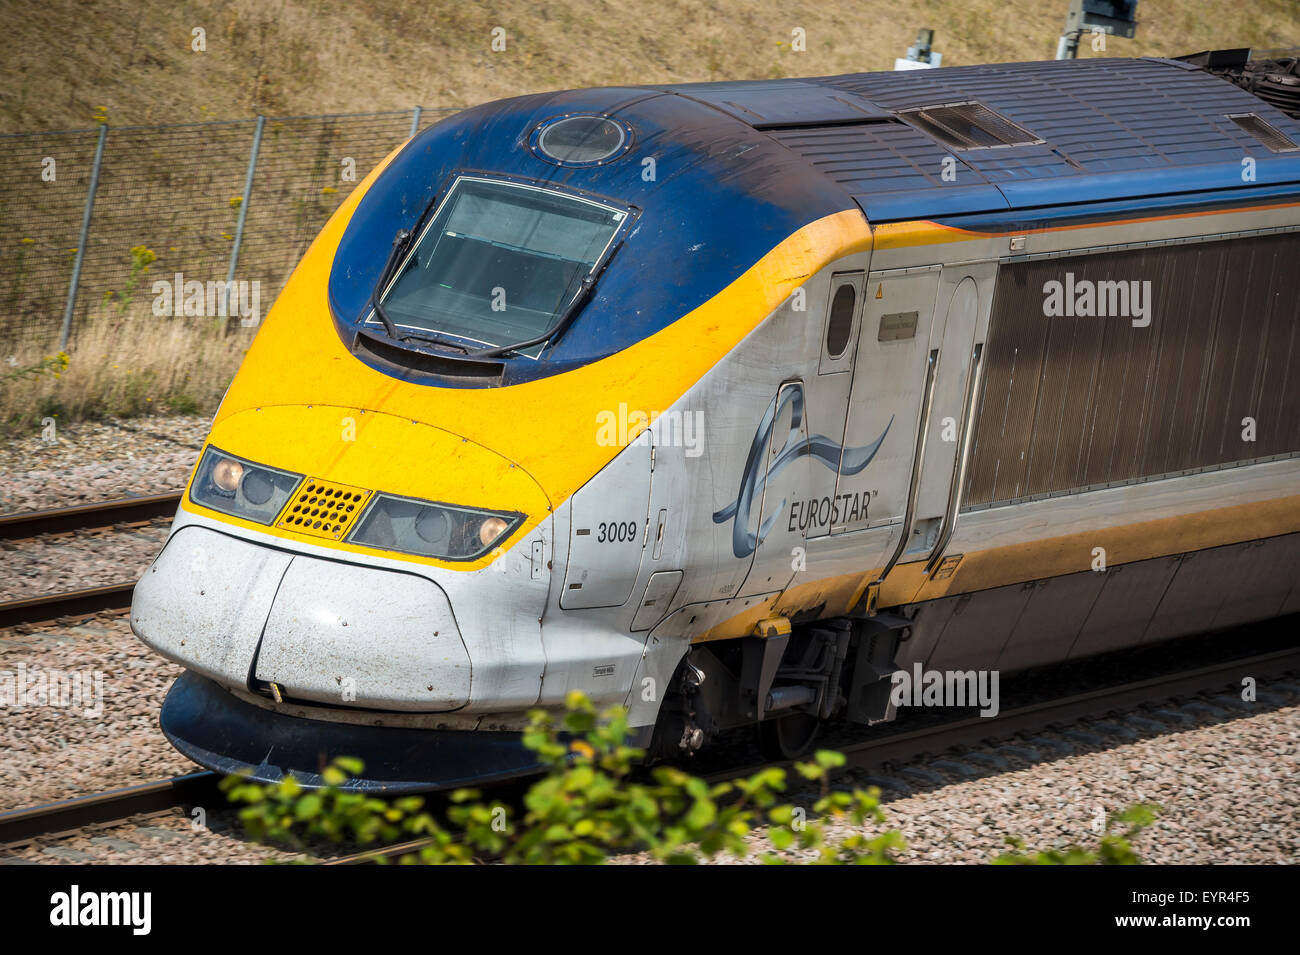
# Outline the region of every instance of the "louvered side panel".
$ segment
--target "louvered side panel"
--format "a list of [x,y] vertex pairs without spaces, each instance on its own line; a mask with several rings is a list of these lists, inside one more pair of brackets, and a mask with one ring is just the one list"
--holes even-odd
[[1233,414],[1233,386],[1238,363],[1237,357],[1243,348],[1250,348],[1250,342],[1244,340],[1247,318],[1244,307],[1252,280],[1256,245],[1248,240],[1231,244],[1226,258],[1223,288],[1214,313],[1214,334],[1210,344],[1211,354],[1204,408],[1197,449],[1197,461],[1203,464],[1219,464],[1240,458],[1240,426],[1229,432],[1227,425]]
[[[1198,283],[1212,282],[1220,272],[1223,252],[1222,247],[1197,245],[1180,257],[1161,255],[1153,287],[1162,290],[1152,304],[1152,325],[1155,369],[1152,386],[1152,407],[1158,412],[1147,416],[1140,441],[1141,453],[1138,471],[1143,474],[1160,474],[1184,468],[1187,449],[1194,446],[1193,431],[1197,397],[1195,385],[1201,378],[1205,356],[1203,328],[1194,319],[1199,302]],[[1105,468],[1090,470],[1085,485],[1103,481]]]
[[[1000,272],[990,325],[985,385],[975,425],[965,504],[971,506],[1155,477],[1300,451],[1300,235],[1287,234],[1005,264]],[[1074,290],[1076,315],[1044,315],[1045,288],[1054,281]],[[1255,418],[1256,440],[1243,436],[1244,418]],[[1103,283],[1121,283],[1126,292],[1102,293]],[[1092,314],[1079,314],[1091,294]]]
[[1280,249],[1279,254],[1286,264],[1275,292],[1278,321],[1270,335],[1269,361],[1264,382],[1264,399],[1261,404],[1261,414],[1267,416],[1267,422],[1261,421],[1262,434],[1276,434],[1276,440],[1270,443],[1271,453],[1283,453],[1284,449],[1300,447],[1300,389],[1300,266],[1300,241],[1287,248]]
[[[1119,283],[1115,298],[1110,301],[1110,315],[1092,320],[1106,326],[1123,357],[1125,369],[1119,388],[1119,409],[1109,420],[1110,430],[1103,426],[1094,439],[1109,440],[1113,449],[1105,481],[1133,480],[1142,476],[1143,433],[1149,420],[1169,412],[1153,400],[1155,364],[1158,354],[1153,302],[1161,300],[1167,289],[1160,285],[1160,258],[1164,250],[1139,250],[1096,257],[1089,270],[1099,283]],[[1123,309],[1124,291],[1127,285],[1128,309]],[[1103,294],[1099,285],[1098,298],[1109,297]],[[1144,315],[1139,317],[1139,301]],[[1112,351],[1113,360],[1121,357]],[[1117,300],[1120,314],[1115,314]]]
[[1034,286],[1026,270],[1014,267],[1004,268],[998,282],[992,312],[981,401],[973,439],[972,464],[964,496],[966,504],[976,505],[1018,496],[1022,493],[1029,440],[1034,428],[1034,418],[1048,325],[1043,316],[1041,284]]

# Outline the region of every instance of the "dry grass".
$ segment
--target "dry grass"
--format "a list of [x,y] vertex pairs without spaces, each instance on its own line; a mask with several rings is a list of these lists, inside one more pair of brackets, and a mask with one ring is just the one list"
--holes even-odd
[[[317,0],[202,0],[142,7],[130,0],[43,0],[7,17],[0,35],[0,131],[89,127],[95,106],[105,106],[112,125],[246,118],[259,112],[279,115],[468,105],[527,92],[587,86],[815,75],[890,68],[923,27],[932,27],[947,65],[1050,58],[1065,17],[1067,0],[918,0],[902,7],[894,0],[794,0],[760,5],[749,0],[544,0],[478,6],[459,0],[383,0],[345,5]],[[1109,39],[1107,55],[1178,55],[1211,48],[1300,46],[1300,5],[1293,0],[1142,0],[1136,40]],[[807,52],[790,51],[791,30],[807,30]],[[491,52],[491,30],[506,29],[507,51]],[[191,52],[191,30],[206,30],[207,51]]]
[[61,372],[57,358],[32,347],[17,350],[0,365],[0,430],[27,431],[48,416],[60,422],[111,415],[122,417],[166,412],[213,413],[250,343],[253,330],[241,328],[226,336],[223,320],[154,317],[146,304],[122,314],[110,306],[84,321],[69,346],[67,364]]
[[[111,125],[249,118],[256,114],[289,115],[467,105],[527,92],[589,86],[818,75],[890,68],[923,27],[933,28],[946,65],[1040,59],[1052,56],[1067,4],[1064,0],[916,0],[904,10],[893,0],[798,0],[768,5],[741,0],[543,0],[479,7],[460,0],[375,0],[357,5],[316,0],[197,0],[142,8],[129,0],[47,0],[13,9],[0,33],[0,132],[85,128],[102,106]],[[64,373],[15,374],[47,357],[29,348],[0,366],[0,430],[42,419],[141,414],[156,410],[213,411],[251,338],[246,330],[229,339],[203,320],[159,320],[138,306],[123,317],[110,308],[80,328]],[[1211,48],[1300,46],[1300,5],[1293,0],[1253,0],[1247,15],[1236,0],[1142,0],[1137,40],[1111,39],[1105,55],[1177,55]],[[490,47],[493,27],[506,29],[507,50],[496,54]],[[793,28],[806,30],[807,52],[790,50]],[[206,30],[206,52],[191,52],[192,29]]]

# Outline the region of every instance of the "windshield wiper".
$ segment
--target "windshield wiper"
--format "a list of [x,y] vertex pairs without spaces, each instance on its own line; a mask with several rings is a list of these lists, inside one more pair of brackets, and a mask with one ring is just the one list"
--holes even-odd
[[455,349],[467,354],[471,352],[469,348],[443,338],[409,333],[403,335],[392,320],[380,300],[385,287],[392,277],[401,254],[407,247],[414,232],[400,228],[395,235],[388,257],[370,297],[370,306],[383,325],[388,336],[397,343],[404,343],[410,341],[432,344]]
[[394,237],[389,254],[378,280],[372,290],[370,301],[370,306],[381,321],[390,337],[400,340],[396,327],[379,301],[383,290],[389,279],[400,254],[410,239],[412,233],[404,229],[399,229]]
[[[531,339],[480,349],[474,349],[437,335],[402,333],[388,315],[380,300],[385,287],[390,280],[400,254],[406,247],[413,233],[401,228],[395,236],[390,254],[370,299],[370,306],[383,325],[390,340],[400,344],[416,342],[452,349],[462,354],[446,356],[459,360],[502,357],[529,348],[554,341],[564,332],[591,296],[602,273],[623,244],[623,240],[609,244],[583,279],[577,291],[548,331]],[[436,196],[416,223],[417,231],[420,225],[437,206],[440,197]],[[630,206],[631,217],[624,219],[624,225],[632,220],[639,211]]]
[[623,245],[621,241],[610,246],[583,280],[577,292],[567,305],[556,323],[546,332],[534,338],[509,344],[468,352],[469,356],[473,358],[499,357],[541,344],[549,342],[560,336],[590,297],[600,275],[615,253]]

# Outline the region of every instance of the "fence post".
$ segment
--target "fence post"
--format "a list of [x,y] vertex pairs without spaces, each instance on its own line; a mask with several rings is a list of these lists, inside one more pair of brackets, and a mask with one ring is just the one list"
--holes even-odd
[[69,340],[71,323],[79,287],[79,279],[84,259],[106,137],[108,126],[105,124],[100,126],[85,206],[78,245],[62,324],[59,351],[65,351]]
[[222,315],[229,318],[229,296],[235,277],[240,249],[254,180],[254,176],[265,120],[264,115],[259,115],[257,119],[240,206],[240,210],[228,270],[227,280],[223,290]]
[[422,110],[421,106],[416,106],[414,109],[409,138],[414,137],[418,131]]

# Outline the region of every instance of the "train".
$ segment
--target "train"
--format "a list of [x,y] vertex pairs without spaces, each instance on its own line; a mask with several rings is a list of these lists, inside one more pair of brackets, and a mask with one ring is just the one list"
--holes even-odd
[[1300,611],[1300,123],[1285,97],[1259,95],[1255,79],[1295,74],[1295,61],[1211,54],[1188,58],[1094,58],[791,79],[585,89],[522,96],[467,109],[412,136],[357,185],[299,261],[221,402],[166,541],[134,590],[130,626],[151,649],[184,668],[160,707],[160,729],[181,753],[212,770],[320,787],[327,760],[345,754],[365,763],[347,788],[374,793],[414,792],[523,776],[537,767],[519,738],[532,710],[561,712],[572,691],[627,711],[633,742],[652,759],[681,758],[749,725],[773,758],[798,758],[828,722],[877,724],[897,715],[896,672],[1011,673]]

